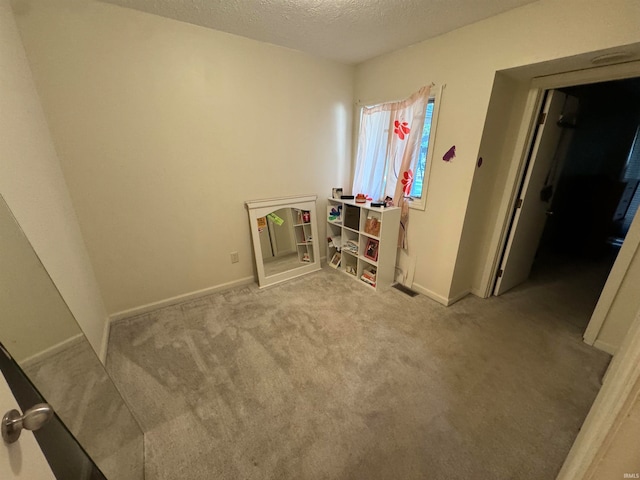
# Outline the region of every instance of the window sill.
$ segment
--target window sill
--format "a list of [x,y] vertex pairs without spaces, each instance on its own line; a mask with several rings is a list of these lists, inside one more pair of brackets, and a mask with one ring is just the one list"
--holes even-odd
[[417,210],[424,211],[426,207],[426,203],[425,199],[421,198],[422,199],[409,199],[409,208]]

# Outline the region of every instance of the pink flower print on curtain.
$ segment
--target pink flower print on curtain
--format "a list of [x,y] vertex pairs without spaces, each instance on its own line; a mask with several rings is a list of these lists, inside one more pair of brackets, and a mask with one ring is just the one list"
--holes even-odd
[[401,122],[399,120],[395,120],[394,124],[395,128],[394,129],[394,133],[397,134],[400,139],[400,140],[404,140],[406,135],[410,133],[411,130],[408,125],[408,122],[405,121]]
[[409,170],[403,173],[403,177],[401,181],[403,186],[403,191],[405,196],[409,196],[411,191],[412,186],[414,177],[413,176],[413,172],[410,168]]
[[395,205],[401,208],[400,227],[397,246],[406,250],[408,246],[406,234],[409,220],[409,199],[413,178],[413,166],[417,164],[425,114],[430,92],[430,86],[426,86],[404,101],[396,104],[394,111],[396,120],[393,124],[396,137],[392,138],[390,148],[392,162],[398,177],[396,183],[393,198]]

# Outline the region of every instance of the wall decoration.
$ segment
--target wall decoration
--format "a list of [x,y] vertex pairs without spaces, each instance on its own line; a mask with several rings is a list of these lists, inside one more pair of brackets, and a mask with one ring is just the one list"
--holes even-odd
[[444,155],[442,159],[444,160],[442,161],[448,162],[455,158],[456,154],[456,147],[454,144]]

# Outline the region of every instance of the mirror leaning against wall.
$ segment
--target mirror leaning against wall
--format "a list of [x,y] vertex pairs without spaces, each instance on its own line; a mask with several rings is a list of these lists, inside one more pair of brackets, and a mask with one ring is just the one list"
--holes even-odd
[[0,195],[0,341],[100,469],[110,479],[142,480],[144,476],[143,433],[113,383],[12,214],[4,199]]
[[316,215],[316,195],[308,195],[245,201],[248,210],[259,286],[264,287],[282,282],[320,269],[319,239]]

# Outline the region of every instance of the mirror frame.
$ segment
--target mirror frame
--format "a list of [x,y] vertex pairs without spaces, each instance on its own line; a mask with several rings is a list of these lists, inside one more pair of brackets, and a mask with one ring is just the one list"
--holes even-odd
[[[319,241],[316,213],[316,195],[305,195],[246,201],[245,204],[248,209],[253,246],[259,286],[261,288],[277,284],[296,277],[317,271],[321,269]],[[266,276],[262,259],[262,253],[257,220],[280,208],[294,208],[310,212],[311,217],[310,221],[312,234],[313,262],[309,262],[284,272]]]

